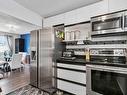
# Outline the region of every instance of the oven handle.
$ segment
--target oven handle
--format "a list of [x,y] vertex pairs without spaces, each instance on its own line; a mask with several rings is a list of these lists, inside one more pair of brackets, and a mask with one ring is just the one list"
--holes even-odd
[[107,67],[101,66],[100,68],[98,67],[91,66],[87,66],[87,69],[93,70],[104,71],[110,72],[123,74],[127,74],[127,68],[117,67],[119,68],[115,67]]
[[127,71],[123,70],[115,70],[107,69],[103,69],[103,71],[111,72],[116,73],[123,74],[127,74]]

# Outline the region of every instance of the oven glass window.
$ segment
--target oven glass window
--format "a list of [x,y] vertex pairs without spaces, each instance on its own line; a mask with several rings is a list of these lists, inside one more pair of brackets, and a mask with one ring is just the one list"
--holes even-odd
[[91,73],[92,77],[91,75],[91,83],[92,91],[96,92],[103,95],[127,95],[127,75],[123,74],[114,73],[102,71],[92,70]]
[[120,24],[122,24],[121,19],[121,17],[117,17],[119,18],[108,19],[104,21],[100,21],[92,22],[92,30],[95,31],[105,30],[112,29],[121,28],[122,25]]

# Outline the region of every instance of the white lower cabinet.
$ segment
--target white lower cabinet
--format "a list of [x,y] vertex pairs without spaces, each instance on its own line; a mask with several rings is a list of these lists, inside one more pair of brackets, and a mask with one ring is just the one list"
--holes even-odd
[[60,78],[72,81],[79,83],[86,84],[86,73],[73,71],[68,70],[58,69],[57,72],[57,77]]
[[58,63],[57,66],[66,68],[78,70],[86,70],[86,66],[78,65],[68,64]]
[[67,82],[60,80],[58,80],[57,83],[57,87],[62,90],[69,92],[73,94],[80,95],[86,95],[86,87],[75,84]]
[[84,66],[80,65],[68,64],[61,63],[57,63],[57,88],[64,91],[77,95],[86,95],[86,71],[85,73],[86,69],[86,66],[82,65]]

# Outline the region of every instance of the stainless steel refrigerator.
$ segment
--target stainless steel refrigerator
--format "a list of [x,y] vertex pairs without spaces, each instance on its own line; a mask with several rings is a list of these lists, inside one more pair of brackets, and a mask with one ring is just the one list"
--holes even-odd
[[55,88],[53,77],[53,71],[54,73],[52,66],[53,68],[53,63],[52,58],[54,46],[54,34],[52,30],[52,28],[47,28],[49,29],[43,29],[39,30],[31,31],[31,56],[30,73],[30,83],[31,85],[36,87],[44,91],[51,93],[55,91],[54,86]]

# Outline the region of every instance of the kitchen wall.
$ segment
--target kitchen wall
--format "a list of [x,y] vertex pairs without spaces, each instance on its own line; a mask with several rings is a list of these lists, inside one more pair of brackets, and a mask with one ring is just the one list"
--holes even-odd
[[22,39],[23,38],[25,40],[24,51],[28,53],[30,53],[30,34],[22,34],[24,35],[20,35]]
[[127,9],[127,0],[117,0],[117,3],[116,0],[103,0],[99,2],[94,4],[90,5],[80,8],[74,10],[61,14],[51,17],[44,19],[43,23],[43,27],[51,27],[51,26],[64,23],[66,25],[72,24],[80,22],[89,21],[91,17],[104,14],[113,12]]

